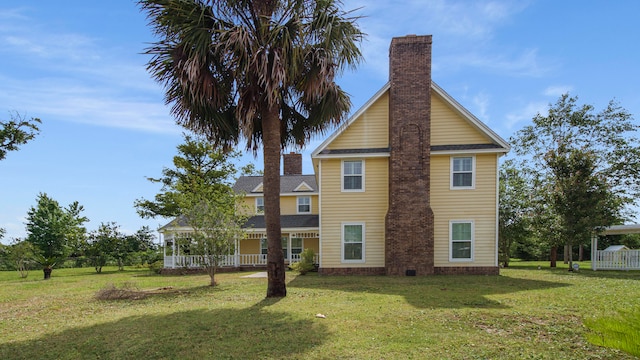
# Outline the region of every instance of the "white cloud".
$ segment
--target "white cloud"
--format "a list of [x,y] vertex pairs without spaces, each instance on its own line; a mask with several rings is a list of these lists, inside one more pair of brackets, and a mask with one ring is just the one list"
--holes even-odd
[[46,23],[33,26],[23,25],[33,23],[25,9],[0,12],[0,19],[6,20],[0,30],[0,40],[4,45],[0,49],[5,62],[15,66],[1,66],[0,79],[3,85],[3,91],[0,95],[0,107],[22,112],[27,111],[33,116],[66,121],[152,132],[176,133],[180,132],[163,101],[161,86],[153,81],[142,63],[147,60],[136,50],[122,48],[122,44],[110,44],[98,39],[78,34],[49,30]]
[[554,86],[550,86],[545,89],[543,93],[546,96],[555,97],[555,98],[559,97],[564,94],[571,92],[573,89],[573,87],[568,85],[556,85]]
[[548,107],[548,103],[538,102],[531,102],[520,108],[519,107],[518,111],[509,113],[505,116],[507,120],[506,126],[508,129],[512,129],[518,124],[532,120],[537,114],[543,114],[547,111]]
[[489,120],[488,110],[490,102],[490,99],[489,95],[483,92],[480,92],[473,97],[472,101],[474,105],[476,110],[473,114],[482,121],[488,124]]

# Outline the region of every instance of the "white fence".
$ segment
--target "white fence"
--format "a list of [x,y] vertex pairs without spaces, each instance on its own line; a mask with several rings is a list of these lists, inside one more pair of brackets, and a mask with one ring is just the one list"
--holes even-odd
[[[241,255],[228,255],[218,259],[218,266],[223,267],[254,266],[267,266],[267,254],[243,254]],[[200,255],[178,255],[174,256],[164,256],[164,268],[197,268],[205,266],[208,262],[207,258]],[[290,264],[300,261],[300,254],[291,254],[290,260],[289,258],[284,260]],[[317,263],[318,260],[316,255],[315,262]]]
[[592,259],[593,265],[593,270],[640,270],[640,250],[630,250],[610,251],[598,250],[594,253],[596,258]]

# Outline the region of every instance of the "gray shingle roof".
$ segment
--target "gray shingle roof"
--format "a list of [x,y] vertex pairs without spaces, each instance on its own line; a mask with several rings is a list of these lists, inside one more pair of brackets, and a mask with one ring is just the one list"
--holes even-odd
[[[281,215],[281,229],[292,228],[319,228],[319,215]],[[257,215],[249,218],[243,227],[248,228],[262,229],[266,228],[264,217],[264,215]]]
[[[304,193],[318,193],[318,187],[316,181],[315,175],[282,175],[280,178],[280,194],[297,192]],[[251,192],[263,182],[263,176],[241,176],[236,182],[233,187],[234,191],[239,192],[243,192],[247,194],[255,194],[258,192]],[[303,182],[313,189],[313,191],[293,191]]]
[[[319,228],[319,215],[306,215],[281,215],[281,229],[292,228]],[[266,228],[264,217],[264,215],[258,215],[248,218],[246,223],[241,227],[246,228],[262,229]],[[187,227],[189,226],[185,217],[183,216],[179,216],[160,228],[160,232],[165,231],[175,227]]]

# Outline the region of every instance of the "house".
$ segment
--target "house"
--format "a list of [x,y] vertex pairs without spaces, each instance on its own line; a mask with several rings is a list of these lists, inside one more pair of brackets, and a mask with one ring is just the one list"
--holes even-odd
[[[409,36],[393,38],[390,49],[390,80],[368,102],[312,152],[313,174],[303,175],[300,154],[285,154],[284,159],[284,174],[281,179],[282,244],[287,261],[297,261],[296,255],[306,248],[313,248],[318,255],[319,273],[328,275],[351,274],[425,275],[438,274],[498,274],[498,158],[510,150],[509,144],[479,120],[431,80],[431,36]],[[235,189],[246,193],[246,200],[255,213],[249,221],[251,229],[245,239],[239,241],[235,266],[246,266],[251,256],[262,255],[255,263],[266,264],[266,251],[262,196],[262,177],[241,177],[235,185]]]

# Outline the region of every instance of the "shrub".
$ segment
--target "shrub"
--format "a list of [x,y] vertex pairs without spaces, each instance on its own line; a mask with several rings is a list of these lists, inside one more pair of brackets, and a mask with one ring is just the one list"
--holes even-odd
[[157,274],[160,274],[164,266],[164,264],[162,260],[159,260],[152,263],[148,264],[149,269],[153,272]]
[[313,249],[306,248],[302,251],[300,255],[300,261],[291,265],[291,268],[296,271],[300,272],[301,275],[305,275],[309,271],[315,270],[315,262],[314,264],[315,253]]

